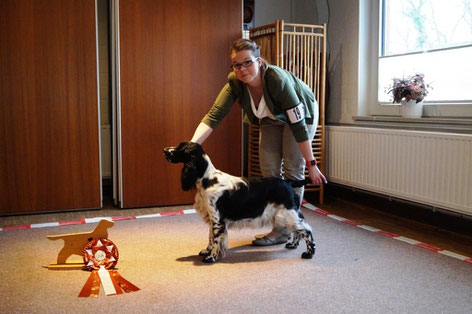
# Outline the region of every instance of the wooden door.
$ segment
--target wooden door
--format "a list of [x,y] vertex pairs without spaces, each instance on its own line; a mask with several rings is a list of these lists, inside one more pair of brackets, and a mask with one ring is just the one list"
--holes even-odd
[[[122,183],[121,207],[134,207],[192,203],[195,192],[182,192],[180,188],[180,176],[181,166],[168,163],[163,156],[163,148],[191,138],[195,129],[214,101],[227,80],[227,75],[230,69],[229,50],[231,42],[241,37],[242,21],[240,0],[211,0],[203,1],[187,0],[171,1],[119,0],[119,62],[121,98],[121,143],[122,163],[121,167]],[[241,174],[241,110],[236,104],[231,112],[205,143],[204,147],[217,168],[237,175]]]
[[95,0],[50,0],[46,1],[32,0],[1,0],[0,5],[0,198],[0,214],[7,214],[85,208],[101,208],[101,187],[99,149],[95,4]]

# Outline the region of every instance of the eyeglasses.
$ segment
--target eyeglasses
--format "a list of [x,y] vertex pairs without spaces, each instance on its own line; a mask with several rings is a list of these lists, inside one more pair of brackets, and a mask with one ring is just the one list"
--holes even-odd
[[253,62],[258,60],[260,58],[258,57],[256,58],[251,60],[247,60],[242,63],[236,63],[231,65],[231,68],[236,71],[241,69],[241,67],[246,67],[244,68],[250,67],[253,63]]

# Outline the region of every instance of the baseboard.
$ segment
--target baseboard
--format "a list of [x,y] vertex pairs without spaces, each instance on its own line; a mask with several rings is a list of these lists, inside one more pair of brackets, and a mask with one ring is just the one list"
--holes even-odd
[[463,215],[427,205],[421,204],[387,196],[347,186],[331,183],[325,186],[325,198],[328,202],[331,199],[341,199],[352,203],[361,205],[364,207],[385,212],[400,217],[409,219],[434,226],[446,230],[470,236],[472,236],[472,216]]

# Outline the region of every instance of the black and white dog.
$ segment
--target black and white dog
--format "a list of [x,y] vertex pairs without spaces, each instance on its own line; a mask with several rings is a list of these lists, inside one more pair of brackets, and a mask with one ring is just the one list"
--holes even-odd
[[311,259],[316,251],[311,228],[304,218],[299,209],[300,199],[291,187],[297,187],[307,184],[307,180],[293,181],[285,181],[279,178],[263,178],[247,179],[230,175],[216,169],[199,144],[190,142],[183,142],[176,147],[169,147],[164,149],[164,154],[167,160],[173,163],[184,163],[181,176],[181,185],[183,190],[189,190],[196,187],[195,208],[210,227],[208,247],[198,254],[204,257],[202,261],[212,263],[224,256],[227,246],[227,228],[232,226],[241,227],[261,227],[269,224],[282,227],[292,232],[292,241],[286,244],[286,248],[296,249],[302,236],[306,242],[307,250],[302,254],[302,258]]

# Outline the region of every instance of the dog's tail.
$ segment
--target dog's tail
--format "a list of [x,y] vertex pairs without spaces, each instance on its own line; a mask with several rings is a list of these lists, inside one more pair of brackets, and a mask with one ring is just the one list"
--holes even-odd
[[308,178],[306,178],[302,180],[293,180],[291,179],[285,181],[294,188],[301,187],[312,183],[311,179],[307,177]]

